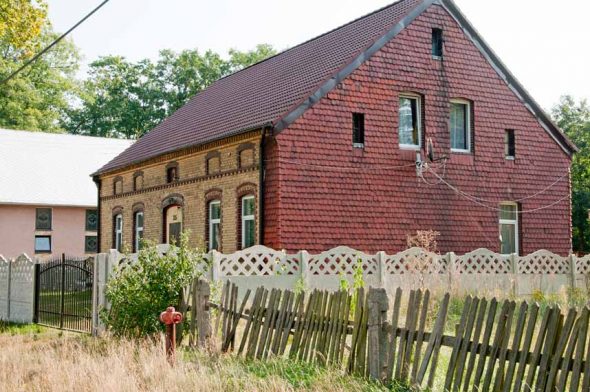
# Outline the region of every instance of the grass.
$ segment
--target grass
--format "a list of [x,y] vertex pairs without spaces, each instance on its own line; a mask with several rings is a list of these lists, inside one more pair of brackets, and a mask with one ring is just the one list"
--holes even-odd
[[177,363],[173,368],[167,364],[162,343],[158,340],[133,341],[110,338],[96,338],[54,331],[35,326],[19,325],[2,325],[0,331],[0,385],[2,390],[35,391],[186,391],[292,391],[296,390],[313,391],[393,391],[400,392],[408,390],[394,385],[389,389],[363,379],[345,375],[342,370],[327,368],[285,359],[273,359],[265,361],[250,361],[230,355],[212,354],[189,350],[179,352]]

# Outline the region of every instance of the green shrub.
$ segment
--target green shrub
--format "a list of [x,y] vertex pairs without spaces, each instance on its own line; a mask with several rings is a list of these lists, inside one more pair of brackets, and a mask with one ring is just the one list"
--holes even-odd
[[102,312],[101,317],[115,335],[130,337],[141,337],[155,333],[163,329],[163,325],[159,322],[159,314],[169,306],[179,307],[182,290],[190,284],[194,278],[207,269],[207,260],[201,250],[188,248],[188,234],[182,234],[179,246],[171,245],[167,254],[159,256],[155,244],[145,241],[138,255],[137,262],[126,264],[116,268],[112,278],[108,282],[106,288],[106,297],[110,304],[110,309]]

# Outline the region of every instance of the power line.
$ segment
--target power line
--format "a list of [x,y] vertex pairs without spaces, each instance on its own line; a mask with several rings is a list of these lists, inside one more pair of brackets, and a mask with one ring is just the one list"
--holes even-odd
[[34,62],[58,43],[70,33],[80,25],[84,22],[97,11],[111,0],[105,0],[101,3],[83,18],[79,21],[72,27],[60,36],[49,45],[42,50],[42,51],[38,53],[6,78],[1,81],[0,84],[4,84],[13,78],[29,65]]
[[[490,206],[481,202],[472,196],[467,193],[462,191],[458,188],[448,182],[434,171],[429,170],[433,175],[439,179],[441,183],[442,183],[462,196],[466,199],[485,208],[498,212],[502,211],[501,208]],[[517,213],[519,214],[530,213],[549,208],[554,206],[570,197],[569,194],[547,205],[527,210],[518,210]]]

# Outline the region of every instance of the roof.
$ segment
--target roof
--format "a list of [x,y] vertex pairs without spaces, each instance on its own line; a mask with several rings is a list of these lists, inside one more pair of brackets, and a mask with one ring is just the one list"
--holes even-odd
[[285,128],[396,35],[433,3],[441,4],[451,13],[482,52],[495,67],[547,130],[569,155],[577,149],[550,119],[511,74],[484,42],[451,0],[401,0],[219,80],[193,97],[182,107],[145,135],[136,143],[100,169],[97,173],[102,173],[150,159],[163,154],[206,143],[267,126],[279,131]]
[[8,130],[0,129],[0,166],[2,170],[0,177],[0,204],[18,204],[68,206],[97,206],[97,187],[89,175],[131,145],[134,141],[63,134]]

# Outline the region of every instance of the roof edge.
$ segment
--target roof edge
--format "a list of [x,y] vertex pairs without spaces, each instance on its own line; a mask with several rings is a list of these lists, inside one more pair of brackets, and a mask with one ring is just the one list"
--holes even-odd
[[564,151],[570,157],[579,150],[578,148],[552,120],[548,115],[506,66],[460,10],[453,0],[436,0],[435,2],[443,7],[456,21],[462,29],[465,34],[473,43],[484,57],[492,66],[496,72],[539,122],[545,130]]
[[316,103],[323,98],[332,90],[344,79],[357,69],[367,60],[384,46],[424,11],[433,4],[440,0],[423,0],[420,4],[415,7],[383,35],[375,40],[372,44],[355,56],[334,74],[323,82],[308,96],[298,103],[284,115],[275,122],[273,128],[275,135],[279,133],[290,125],[301,116]]

